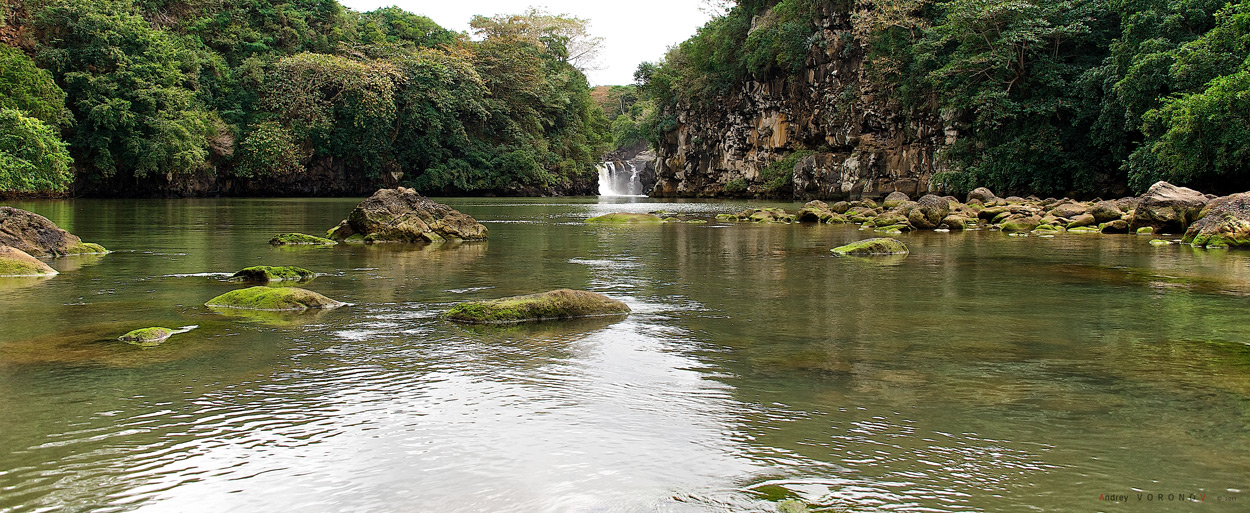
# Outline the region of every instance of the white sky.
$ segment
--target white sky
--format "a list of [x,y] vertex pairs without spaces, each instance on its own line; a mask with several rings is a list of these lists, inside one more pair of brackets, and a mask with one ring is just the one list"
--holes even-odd
[[711,18],[705,11],[706,0],[637,0],[621,2],[607,2],[591,0],[535,0],[531,1],[485,0],[339,0],[343,5],[360,12],[395,5],[408,11],[428,17],[449,30],[469,31],[468,23],[473,15],[519,14],[531,6],[538,7],[554,14],[567,14],[589,20],[591,34],[605,39],[599,69],[586,72],[591,85],[623,85],[633,83],[633,73],[640,62],[660,60],[669,46],[685,40]]

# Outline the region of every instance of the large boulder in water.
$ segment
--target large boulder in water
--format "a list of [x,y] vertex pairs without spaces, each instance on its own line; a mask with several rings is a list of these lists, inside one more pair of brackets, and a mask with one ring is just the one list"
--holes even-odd
[[905,202],[911,201],[911,198],[903,192],[895,191],[886,196],[883,201],[883,206],[888,209],[892,209],[897,207],[901,204]]
[[1140,199],[1134,211],[1129,229],[1134,230],[1143,227],[1152,227],[1156,233],[1183,233],[1188,225],[1197,220],[1208,199],[1205,195],[1198,191],[1183,187],[1179,187],[1163,181],[1154,184]]
[[938,227],[946,216],[950,214],[950,203],[947,199],[931,194],[922,197],[916,202],[916,206],[908,213],[908,220],[912,226],[918,229],[934,229]]
[[966,202],[971,202],[975,200],[987,206],[999,199],[990,189],[983,187],[979,187],[970,192],[967,196]]
[[206,302],[205,306],[218,309],[230,309],[268,311],[302,311],[312,309],[332,309],[347,305],[306,289],[291,287],[274,288],[262,286],[256,286],[248,288],[235,290],[216,297]]
[[411,189],[400,187],[396,189],[382,189],[359,204],[339,225],[328,232],[330,238],[336,240],[359,240],[363,242],[431,242],[447,240],[482,240],[487,238],[488,230],[470,216],[420,195]]
[[892,238],[872,238],[859,241],[832,249],[833,253],[840,256],[863,256],[886,255],[905,255],[909,253],[908,249],[904,243]]
[[0,246],[0,277],[52,276],[58,272],[45,263],[18,249],[6,246]]
[[1196,247],[1250,247],[1250,193],[1240,193],[1229,196],[1218,198],[1210,202],[1204,216],[1190,226],[1184,235],[1183,242],[1190,243]]
[[628,314],[632,310],[624,303],[593,292],[564,289],[550,292],[485,301],[477,301],[458,304],[442,315],[442,319],[471,324],[503,324],[545,320],[554,320]]
[[106,253],[106,249],[97,244],[85,243],[78,237],[60,228],[54,223],[41,215],[15,208],[4,206],[0,208],[0,245],[15,248],[35,257],[56,257],[77,254]]

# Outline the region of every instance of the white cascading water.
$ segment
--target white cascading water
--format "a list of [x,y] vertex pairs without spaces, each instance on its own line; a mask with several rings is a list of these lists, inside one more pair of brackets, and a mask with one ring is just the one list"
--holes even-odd
[[627,164],[630,172],[627,177],[623,170],[619,173],[615,162],[610,161],[599,164],[599,195],[604,196],[637,196],[642,194],[642,187],[638,177],[638,169],[632,161]]

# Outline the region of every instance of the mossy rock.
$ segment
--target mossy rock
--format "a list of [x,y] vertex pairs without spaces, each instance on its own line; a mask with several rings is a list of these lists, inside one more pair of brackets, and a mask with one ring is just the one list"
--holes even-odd
[[284,233],[276,235],[269,240],[269,244],[274,245],[335,245],[338,243],[331,239],[320,237],[299,233]]
[[1135,233],[1138,235],[1154,235],[1154,228],[1149,226],[1145,226],[1147,227],[1142,227],[1137,229]]
[[160,344],[170,337],[176,331],[171,329],[162,327],[151,327],[131,331],[119,337],[119,340],[135,345],[144,346],[154,346]]
[[99,244],[83,242],[82,242],[70,247],[67,252],[68,255],[106,254],[110,252],[106,248]]
[[905,255],[910,252],[904,243],[892,238],[872,238],[859,241],[832,249],[832,252],[840,256],[861,256],[884,255]]
[[803,502],[796,499],[787,499],[777,504],[777,509],[778,513],[810,513],[811,511],[808,506],[808,505]]
[[1024,217],[1013,217],[1003,220],[1000,225],[1000,230],[1005,233],[1028,233],[1041,225],[1041,219],[1035,216],[1028,216]]
[[242,289],[238,289],[216,297],[206,302],[205,306],[214,308],[268,311],[302,311],[310,309],[331,309],[345,306],[346,303],[333,300],[322,295],[302,288],[289,287],[275,288],[259,286]]
[[1076,227],[1072,227],[1067,230],[1068,233],[1100,233],[1100,231],[1097,227],[1093,226],[1080,226]]
[[47,264],[18,249],[6,246],[0,246],[0,277],[16,277],[49,276],[58,274],[58,272]]
[[252,266],[244,269],[232,275],[231,279],[248,283],[264,283],[285,281],[294,282],[307,282],[313,280],[317,274],[309,270],[293,266]]
[[718,220],[725,221],[737,221],[738,219],[735,214],[718,214],[714,217]]
[[876,232],[890,234],[899,234],[911,231],[912,229],[911,225],[901,224],[875,227],[874,230]]
[[1153,239],[1148,243],[1154,246],[1166,246],[1171,245],[1174,243],[1168,240],[1158,239]]
[[636,213],[611,213],[604,215],[590,218],[586,220],[587,223],[604,224],[657,224],[665,222],[658,216],[652,214]]
[[578,318],[628,314],[632,310],[624,303],[593,292],[564,289],[549,292],[492,300],[468,302],[455,305],[440,317],[446,320],[471,324],[505,324],[534,321],[571,319]]

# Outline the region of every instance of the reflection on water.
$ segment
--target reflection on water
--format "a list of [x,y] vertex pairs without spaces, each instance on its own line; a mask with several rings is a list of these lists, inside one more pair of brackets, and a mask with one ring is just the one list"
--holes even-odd
[[[1090,235],[1014,239],[995,232],[903,235],[913,254],[889,261],[833,257],[828,249],[866,236],[854,227],[726,225],[588,226],[581,220],[612,211],[665,211],[705,217],[741,210],[748,204],[565,199],[455,199],[448,202],[487,223],[492,239],[484,243],[273,248],[265,243],[276,232],[316,233],[338,222],[356,200],[218,200],[29,202],[20,204],[118,252],[101,257],[50,261],[63,275],[0,288],[0,468],[0,511],[254,511],[771,511],[788,496],[833,511],[1095,511],[1121,506],[1150,511],[1242,511],[1250,465],[1250,358],[1241,318],[1250,282],[1250,254],[1149,246],[1142,237]],[[436,318],[453,303],[565,288],[596,290],[629,303],[629,317],[502,327],[462,326]],[[235,287],[220,277],[259,264],[298,265],[322,274],[305,287],[353,305],[332,311],[256,318],[217,315],[202,304]],[[141,326],[200,326],[151,349],[117,342],[116,336]],[[1205,493],[1204,504],[1135,501],[1138,493]],[[1098,500],[1106,494],[1125,494],[1129,505]]]

